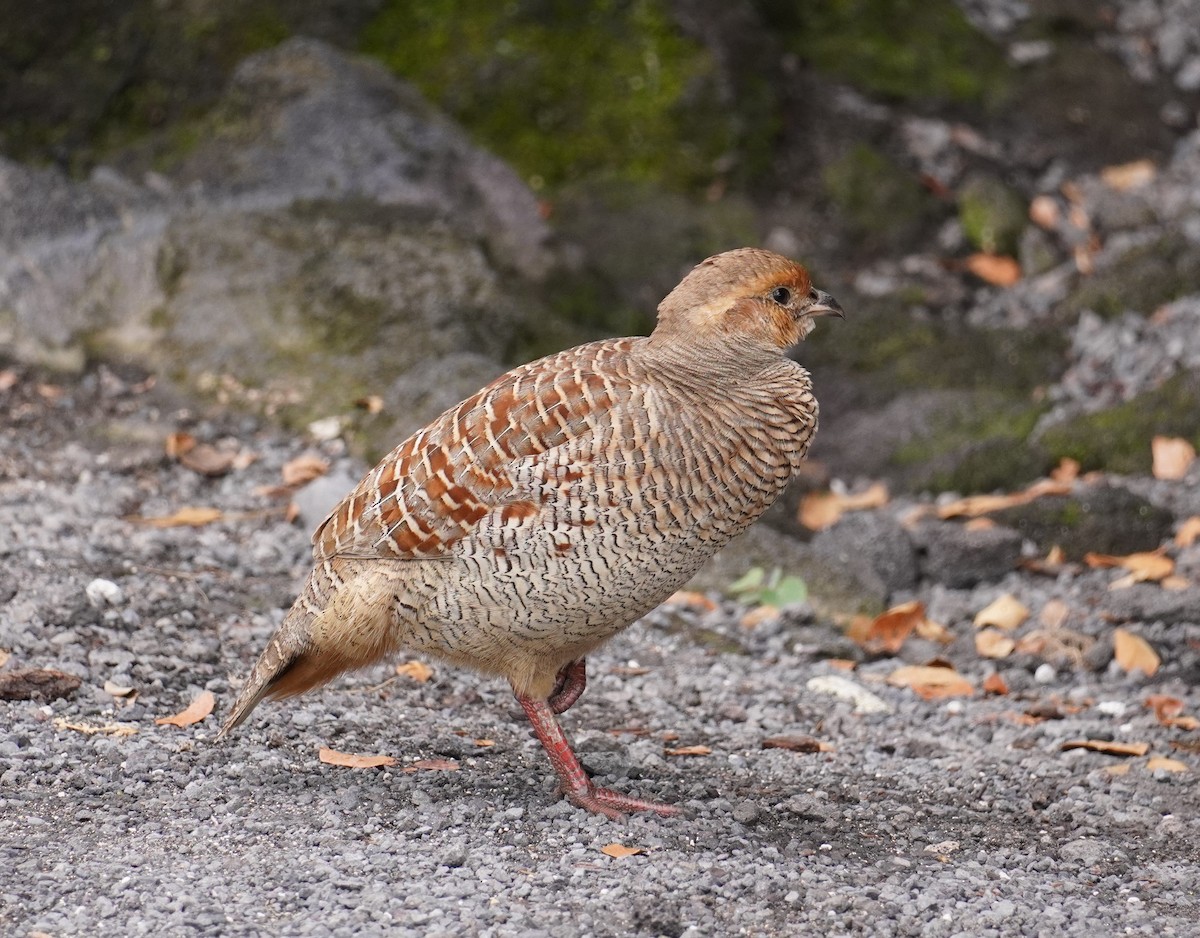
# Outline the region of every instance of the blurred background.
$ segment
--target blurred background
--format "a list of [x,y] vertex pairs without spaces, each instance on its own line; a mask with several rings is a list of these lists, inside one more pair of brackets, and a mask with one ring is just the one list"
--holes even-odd
[[763,245],[802,260],[848,311],[848,321],[821,327],[797,355],[815,374],[824,413],[812,481],[884,479],[894,492],[1013,490],[1070,457],[1087,470],[1148,473],[1154,434],[1200,441],[1200,134],[1200,4],[1186,0],[829,0],[596,0],[260,2],[229,0],[51,0],[33,5],[4,0],[0,17],[0,353],[8,362],[70,376],[102,365],[132,381],[150,372],[195,397],[270,416],[297,430],[323,425],[368,460],[508,366],[589,338],[649,331],[657,301],[700,258],[738,245]]

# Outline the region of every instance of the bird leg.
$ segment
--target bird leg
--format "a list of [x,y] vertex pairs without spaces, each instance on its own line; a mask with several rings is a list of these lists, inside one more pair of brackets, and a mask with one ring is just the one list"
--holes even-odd
[[555,686],[547,701],[552,711],[556,714],[561,714],[571,707],[578,699],[586,688],[586,660],[581,658],[562,667],[557,673]]
[[[517,699],[523,708],[560,781],[560,790],[570,802],[583,809],[602,814],[615,820],[632,811],[653,811],[665,817],[679,814],[679,809],[673,806],[634,798],[613,790],[596,786],[586,774],[573,751],[548,701],[517,694]],[[582,661],[576,663],[582,672]]]

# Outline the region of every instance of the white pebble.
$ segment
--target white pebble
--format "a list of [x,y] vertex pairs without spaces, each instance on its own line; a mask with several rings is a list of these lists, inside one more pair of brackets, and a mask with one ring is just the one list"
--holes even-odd
[[88,600],[93,606],[99,608],[105,606],[117,606],[124,603],[125,599],[122,588],[112,581],[100,577],[90,582],[85,589]]
[[810,691],[829,694],[853,702],[855,712],[863,714],[883,712],[891,712],[891,708],[885,701],[849,679],[836,675],[825,675],[811,678],[806,685]]
[[1123,716],[1127,710],[1127,706],[1123,701],[1115,700],[1109,700],[1096,703],[1096,709],[1103,714],[1114,717],[1119,718]]
[[1057,677],[1056,669],[1048,663],[1044,663],[1039,665],[1034,674],[1034,679],[1036,683],[1047,685],[1053,683]]

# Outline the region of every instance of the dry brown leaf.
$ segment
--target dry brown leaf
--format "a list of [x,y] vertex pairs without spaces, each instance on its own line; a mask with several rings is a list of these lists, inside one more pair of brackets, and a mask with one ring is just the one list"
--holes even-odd
[[824,663],[835,670],[846,671],[853,671],[857,666],[858,662],[852,659],[834,658],[828,658]]
[[1114,656],[1119,666],[1127,672],[1140,669],[1145,676],[1149,677],[1156,673],[1161,663],[1160,657],[1145,639],[1122,628],[1116,628],[1113,634]]
[[1009,692],[1009,687],[1003,676],[996,672],[994,672],[985,678],[982,687],[985,693],[996,695],[1007,695]]
[[494,740],[486,738],[476,738],[472,741],[476,747],[487,748],[493,747],[495,744]]
[[1052,230],[1057,227],[1061,217],[1061,212],[1057,201],[1051,196],[1042,194],[1037,196],[1031,201],[1029,209],[1029,219],[1043,229]]
[[1158,480],[1182,480],[1196,459],[1196,449],[1187,439],[1156,436],[1151,440],[1152,456],[1152,474]]
[[206,477],[215,478],[227,474],[233,467],[237,454],[233,452],[222,451],[207,443],[202,443],[196,445],[178,456],[179,463],[190,470]]
[[194,507],[190,506],[181,508],[169,516],[131,518],[136,523],[143,524],[153,527],[162,528],[188,526],[197,527],[206,525],[220,520],[224,517],[223,512],[219,509],[208,507]]
[[430,759],[426,760],[419,760],[403,768],[403,772],[410,774],[421,771],[457,771],[461,767],[457,761],[444,759]]
[[326,473],[330,467],[328,461],[318,455],[306,453],[291,460],[284,464],[281,471],[284,484],[290,487],[299,487]]
[[1114,776],[1122,776],[1128,774],[1132,764],[1127,763],[1118,763],[1106,766],[1102,769],[1107,775]]
[[1011,594],[1003,594],[979,612],[973,620],[976,628],[994,627],[1002,630],[1009,631],[1015,630],[1028,619],[1031,611]]
[[8,650],[0,649],[0,667],[2,667],[10,660],[11,654]]
[[1167,590],[1180,590],[1190,588],[1191,582],[1183,577],[1175,575],[1171,575],[1164,578],[1161,582],[1161,586]]
[[1118,191],[1124,191],[1141,187],[1153,181],[1157,172],[1155,165],[1150,159],[1140,159],[1131,162],[1109,166],[1102,169],[1100,175],[1105,184]]
[[1184,548],[1190,547],[1200,540],[1200,516],[1191,516],[1182,523],[1174,538],[1174,542],[1177,547]]
[[916,627],[916,633],[920,638],[945,644],[951,644],[954,639],[953,633],[945,626],[927,618],[923,617]]
[[1175,773],[1184,773],[1190,771],[1189,765],[1172,758],[1160,756],[1156,756],[1149,759],[1146,764],[1146,770],[1151,771],[1160,770]]
[[666,599],[665,604],[670,604],[690,606],[706,612],[714,611],[717,607],[717,603],[703,593],[694,591],[678,591]]
[[767,604],[749,609],[739,620],[739,626],[744,629],[751,630],[767,622],[773,621],[779,617],[780,609],[776,606]]
[[864,492],[848,495],[844,495],[833,492],[811,492],[804,496],[799,511],[799,520],[806,528],[816,531],[825,529],[836,523],[845,512],[882,507],[888,503],[889,495],[886,485],[881,482],[872,483]]
[[665,754],[671,756],[706,756],[712,753],[711,748],[703,745],[694,745],[685,747],[670,749],[665,749]]
[[1200,728],[1200,719],[1189,715],[1183,715],[1184,701],[1180,698],[1159,694],[1153,694],[1145,698],[1144,704],[1154,710],[1156,718],[1160,724],[1189,731]]
[[110,680],[106,680],[103,686],[104,691],[114,697],[127,697],[135,693],[135,688],[128,686],[119,685]]
[[1051,471],[1050,477],[1053,481],[1060,482],[1072,482],[1079,477],[1081,466],[1079,462],[1069,457],[1062,457],[1055,469]]
[[965,529],[970,531],[989,530],[998,526],[995,521],[985,516],[981,516],[969,519],[964,525]]
[[835,750],[831,744],[806,735],[780,735],[764,738],[761,745],[763,749],[777,748],[795,752],[806,753],[829,752]]
[[652,669],[647,667],[637,666],[615,666],[609,669],[610,674],[622,676],[640,676],[651,673]]
[[893,607],[876,617],[866,631],[863,644],[876,647],[891,654],[897,653],[919,622],[924,619],[924,605],[918,601],[911,601]]
[[1018,565],[1022,568],[1032,572],[1055,576],[1061,573],[1066,563],[1065,551],[1058,545],[1053,545],[1044,558],[1022,559]]
[[327,764],[352,768],[371,768],[395,765],[397,761],[394,757],[383,755],[364,755],[342,752],[322,746],[319,750],[319,761]]
[[975,644],[977,653],[982,657],[996,659],[1005,658],[1014,651],[1015,643],[1012,638],[995,628],[987,627],[975,634]]
[[54,724],[57,729],[64,730],[69,730],[82,733],[86,735],[102,734],[121,737],[134,735],[138,731],[136,726],[128,724],[107,724],[98,726],[88,724],[68,722],[65,718],[55,718]]
[[979,278],[993,285],[1006,287],[1017,283],[1021,278],[1020,264],[1012,257],[982,252],[969,255],[965,262],[966,269]]
[[354,401],[355,406],[373,415],[382,412],[384,403],[383,400],[379,395],[366,395],[359,398]]
[[1119,567],[1129,571],[1128,575],[1110,584],[1110,589],[1121,588],[1138,582],[1163,580],[1174,572],[1174,561],[1165,555],[1162,548],[1152,552],[1141,552],[1123,556],[1119,556],[1088,553],[1084,559],[1088,566],[1095,568],[1108,568]]
[[618,859],[631,856],[646,854],[644,848],[638,847],[631,847],[616,843],[611,843],[603,847],[599,851],[610,857]]
[[416,660],[412,660],[396,665],[395,670],[395,674],[408,677],[420,683],[425,683],[429,681],[433,675],[433,669],[423,662]]
[[937,510],[938,517],[944,520],[956,517],[972,517],[989,514],[996,511],[1026,504],[1042,496],[1068,494],[1074,489],[1074,482],[1051,479],[1043,479],[1034,483],[1024,490],[1010,494],[969,496],[941,506]]
[[154,721],[158,725],[172,725],[178,727],[185,727],[200,722],[212,713],[215,703],[215,698],[212,692],[206,690],[201,692],[183,711],[168,717],[159,718]]
[[4,369],[0,371],[0,393],[8,391],[18,382],[19,378],[17,372],[11,369]]
[[165,454],[172,459],[177,459],[184,454],[191,451],[198,442],[192,434],[180,430],[167,435],[165,442]]
[[1124,743],[1106,740],[1090,739],[1068,740],[1060,745],[1062,751],[1077,749],[1084,749],[1111,755],[1143,757],[1149,750],[1149,744],[1144,742],[1130,743]]
[[887,679],[888,684],[898,687],[909,687],[925,700],[954,696],[970,696],[974,691],[972,685],[951,667],[907,665],[896,669]]
[[1050,600],[1042,607],[1038,617],[1039,623],[1048,630],[1057,630],[1063,627],[1070,613],[1070,607],[1062,600],[1055,598]]

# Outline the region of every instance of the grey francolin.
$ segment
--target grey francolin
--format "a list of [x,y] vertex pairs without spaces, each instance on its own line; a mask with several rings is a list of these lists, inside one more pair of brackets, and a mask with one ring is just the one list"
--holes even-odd
[[573,704],[585,687],[585,656],[671,595],[715,552],[754,521],[777,499],[801,464],[817,426],[818,409],[808,372],[784,354],[810,332],[816,316],[843,313],[831,296],[813,288],[805,268],[768,250],[740,249],[711,257],[694,268],[660,305],[652,335],[590,343],[520,367],[504,375],[401,443],[343,500],[313,535],[315,566],[302,593],[263,651],[222,729],[223,736],[243,721],[262,698],[299,695],[348,669],[363,668],[405,647],[507,679],[547,753],[567,798],[580,807],[614,817],[633,809],[672,814],[676,809],[595,786],[581,767],[555,716]]

